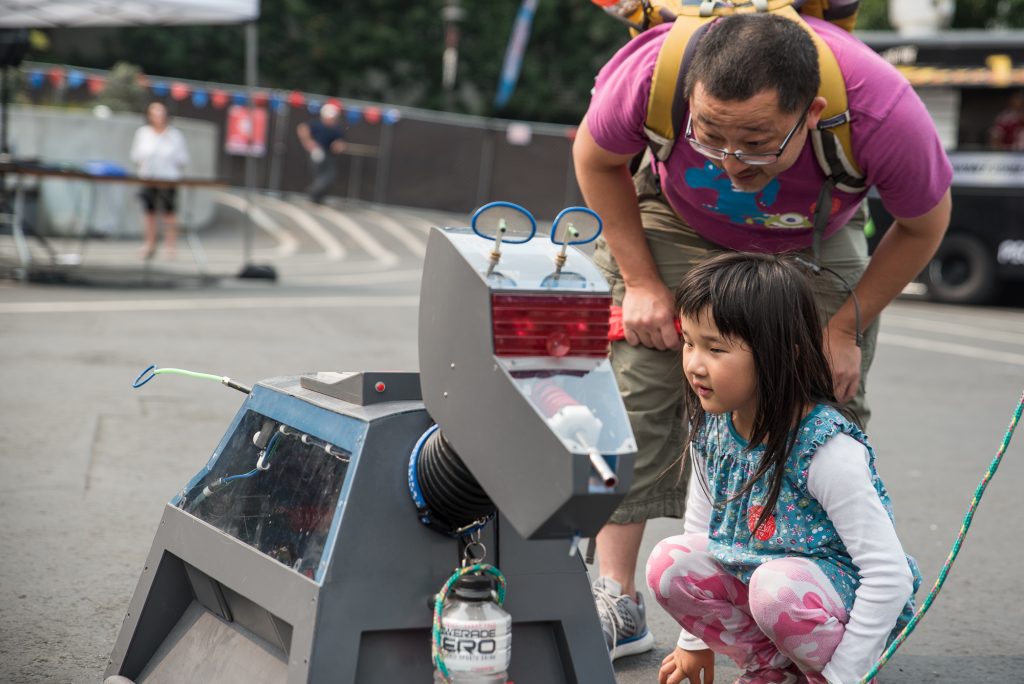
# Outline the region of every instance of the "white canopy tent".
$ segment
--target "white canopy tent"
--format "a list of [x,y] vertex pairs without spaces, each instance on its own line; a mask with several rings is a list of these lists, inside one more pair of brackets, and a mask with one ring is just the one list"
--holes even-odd
[[259,17],[259,0],[0,0],[0,28],[108,27],[142,25],[192,25],[251,22]]
[[[259,0],[0,0],[0,29],[106,27],[156,25],[173,26],[219,24],[245,24],[245,80],[250,91],[257,86],[257,32],[256,21],[259,16]],[[243,266],[239,277],[276,277],[272,268],[255,266],[250,263],[252,247],[251,220],[243,234]],[[247,193],[250,204],[255,172],[254,159],[248,155],[245,170]],[[6,102],[0,101],[0,109],[6,109]]]

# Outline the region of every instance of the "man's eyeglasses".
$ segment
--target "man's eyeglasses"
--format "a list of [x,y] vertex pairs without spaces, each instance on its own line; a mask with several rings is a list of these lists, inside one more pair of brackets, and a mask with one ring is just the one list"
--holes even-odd
[[700,142],[695,138],[692,127],[692,113],[688,117],[684,137],[694,150],[708,158],[717,161],[724,161],[729,155],[733,156],[742,163],[753,166],[761,166],[776,163],[783,153],[787,145],[796,133],[805,120],[813,99],[803,111],[799,119],[784,139],[777,151],[769,153],[750,153],[737,150],[733,151],[708,146]]

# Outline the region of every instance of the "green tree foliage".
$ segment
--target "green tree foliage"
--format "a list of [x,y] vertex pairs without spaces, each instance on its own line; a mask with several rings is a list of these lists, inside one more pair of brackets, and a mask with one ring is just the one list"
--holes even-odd
[[104,89],[94,103],[108,105],[112,110],[133,111],[143,111],[149,98],[143,87],[139,85],[139,79],[142,73],[139,67],[125,62],[117,62],[109,72]]
[[[1024,0],[957,0],[951,28],[956,29],[1024,29]],[[857,25],[860,30],[893,30],[888,18],[888,4],[900,0],[860,0],[860,9]]]
[[957,0],[953,21],[953,28],[972,28],[995,29],[1024,28],[1024,0]]

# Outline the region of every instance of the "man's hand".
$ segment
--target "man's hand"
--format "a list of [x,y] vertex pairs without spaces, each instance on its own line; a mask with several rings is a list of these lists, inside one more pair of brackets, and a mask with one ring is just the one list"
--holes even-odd
[[678,647],[665,657],[659,671],[659,684],[678,684],[688,679],[691,684],[702,684],[701,671],[703,671],[703,684],[713,684],[714,678],[714,653],[709,649],[690,651]]
[[823,344],[825,353],[831,367],[836,398],[841,403],[846,403],[854,397],[859,387],[861,376],[861,370],[862,350],[857,345],[853,331],[839,330],[831,321],[823,333]]
[[646,286],[627,286],[622,306],[625,341],[634,346],[641,344],[652,349],[665,350],[679,348],[679,334],[675,324],[676,315],[673,296],[663,284],[659,282]]

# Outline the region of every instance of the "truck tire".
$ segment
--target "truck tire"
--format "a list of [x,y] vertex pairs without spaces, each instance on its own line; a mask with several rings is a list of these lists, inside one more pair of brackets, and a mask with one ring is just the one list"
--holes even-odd
[[930,298],[940,302],[964,304],[980,304],[989,301],[995,292],[995,265],[990,251],[980,239],[968,233],[951,233],[946,236],[923,274]]

